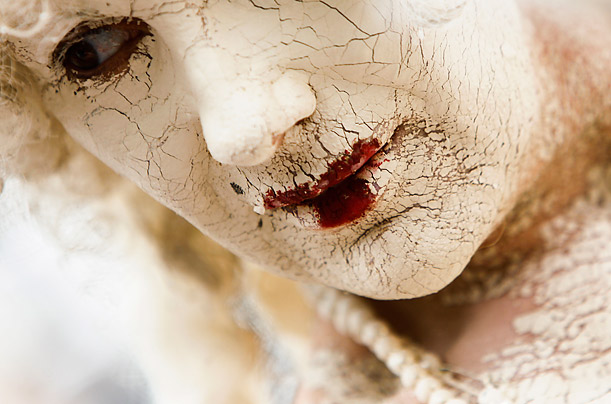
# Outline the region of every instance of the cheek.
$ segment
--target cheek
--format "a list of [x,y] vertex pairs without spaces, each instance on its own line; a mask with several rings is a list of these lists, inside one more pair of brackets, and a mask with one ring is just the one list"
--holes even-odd
[[207,176],[207,153],[200,133],[198,116],[192,113],[191,102],[185,95],[187,91],[176,91],[180,84],[176,82],[173,69],[164,48],[148,44],[146,52],[132,56],[129,72],[106,83],[85,82],[77,84],[63,78],[57,87],[59,92],[46,94],[45,102],[51,111],[65,127],[66,131],[87,149],[116,171],[135,182],[147,192],[173,208],[181,208],[172,205],[172,201],[193,199],[194,189],[198,189]]

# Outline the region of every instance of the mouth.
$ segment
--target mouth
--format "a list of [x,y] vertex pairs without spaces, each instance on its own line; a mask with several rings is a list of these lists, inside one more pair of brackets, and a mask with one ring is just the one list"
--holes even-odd
[[296,213],[299,208],[308,208],[313,211],[317,219],[319,228],[326,229],[338,227],[352,222],[364,215],[374,204],[376,196],[372,191],[368,180],[357,175],[365,169],[380,166],[374,157],[384,146],[376,139],[364,141],[359,141],[354,144],[351,151],[347,150],[339,159],[329,164],[329,169],[322,175],[318,181],[301,184],[291,189],[280,192],[268,191],[264,198],[264,205],[266,209],[275,209],[282,208],[287,211]]

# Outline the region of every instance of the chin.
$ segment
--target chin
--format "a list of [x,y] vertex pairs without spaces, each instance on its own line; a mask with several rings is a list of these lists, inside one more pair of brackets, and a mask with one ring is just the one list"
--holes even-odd
[[[435,221],[424,222],[408,216],[395,217],[389,220],[380,219],[386,212],[373,211],[353,223],[332,229],[316,229],[299,227],[299,222],[278,219],[270,221],[268,216],[264,218],[262,227],[250,234],[249,241],[229,247],[241,253],[249,250],[248,259],[273,272],[302,282],[322,284],[369,298],[384,300],[416,298],[438,292],[454,280],[468,263],[479,244],[478,231],[469,232],[461,240],[456,236],[464,231],[457,226],[441,229]],[[274,228],[273,232],[264,232],[268,228]],[[259,241],[258,247],[251,247]]]

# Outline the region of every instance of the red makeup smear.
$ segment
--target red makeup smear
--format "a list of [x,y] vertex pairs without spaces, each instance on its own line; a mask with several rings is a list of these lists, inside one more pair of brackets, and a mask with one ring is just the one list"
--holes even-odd
[[345,181],[335,187],[328,189],[325,193],[307,202],[314,207],[318,214],[320,227],[325,229],[337,227],[351,222],[362,216],[372,205],[375,200],[375,195],[371,192],[368,184],[366,180],[354,177],[350,177]]
[[338,160],[331,163],[327,172],[321,175],[320,180],[315,183],[307,183],[301,184],[294,189],[276,193],[272,190],[268,191],[264,199],[264,204],[266,209],[272,209],[291,205],[295,205],[307,200],[313,199],[343,181],[352,175],[368,161],[381,147],[377,139],[366,141],[358,141],[353,146],[352,151],[346,150],[346,154]]

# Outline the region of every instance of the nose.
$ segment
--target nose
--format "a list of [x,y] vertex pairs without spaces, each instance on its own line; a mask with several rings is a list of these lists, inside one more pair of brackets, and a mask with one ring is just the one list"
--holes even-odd
[[283,133],[300,120],[312,114],[316,106],[315,98],[307,83],[290,74],[285,74],[273,83],[265,84],[255,80],[239,80],[217,83],[208,91],[209,97],[202,101],[200,107],[200,115],[204,136],[211,155],[220,163],[247,166],[259,164],[271,158],[282,141]]
[[235,59],[229,61],[225,54],[221,58],[209,51],[198,55],[191,54],[187,62],[189,83],[198,104],[200,118],[204,136],[209,151],[214,159],[223,164],[250,166],[260,164],[270,159],[281,144],[284,133],[298,121],[309,116],[314,112],[316,105],[315,96],[307,82],[307,77],[292,71],[272,76],[271,70],[256,69],[261,73],[255,76],[250,72],[243,72],[249,67],[237,65]]

